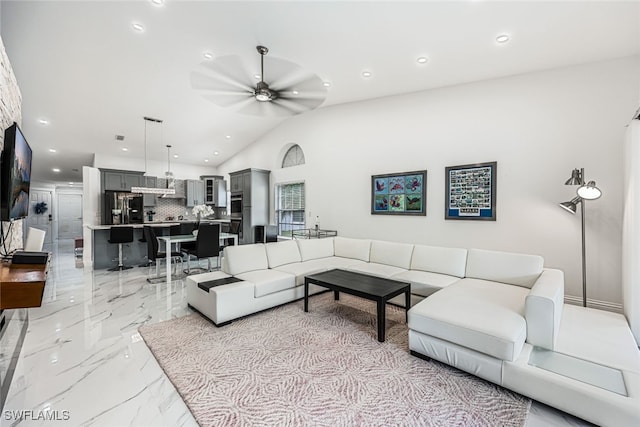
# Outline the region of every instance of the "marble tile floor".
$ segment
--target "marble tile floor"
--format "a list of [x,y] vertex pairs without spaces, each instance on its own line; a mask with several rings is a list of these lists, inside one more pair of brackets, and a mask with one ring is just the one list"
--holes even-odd
[[[147,268],[136,268],[121,272],[95,271],[83,267],[82,262],[73,255],[73,241],[60,240],[47,249],[53,252],[52,265],[41,308],[29,309],[29,326],[4,406],[0,412],[0,426],[165,426],[197,426],[196,421],[137,333],[138,326],[147,323],[159,322],[192,313],[187,307],[184,279],[175,280],[168,289],[165,282],[150,285],[146,280]],[[527,419],[527,427],[558,426],[586,426],[590,424],[534,401]]]

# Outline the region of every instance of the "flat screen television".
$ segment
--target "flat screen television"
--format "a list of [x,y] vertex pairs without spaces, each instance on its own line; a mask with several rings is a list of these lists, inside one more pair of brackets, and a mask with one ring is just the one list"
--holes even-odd
[[29,145],[16,122],[5,130],[4,137],[4,145],[1,158],[0,179],[0,219],[3,221],[9,221],[24,218],[29,214],[29,199],[31,172],[32,151]]

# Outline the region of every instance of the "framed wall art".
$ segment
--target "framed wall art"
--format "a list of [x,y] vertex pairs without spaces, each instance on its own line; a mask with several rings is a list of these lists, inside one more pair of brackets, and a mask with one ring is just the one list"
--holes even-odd
[[400,215],[419,215],[426,216],[426,196],[427,172],[425,169],[420,171],[375,175],[371,176],[371,214]]
[[496,194],[497,162],[484,163],[445,167],[445,219],[478,220],[496,221]]

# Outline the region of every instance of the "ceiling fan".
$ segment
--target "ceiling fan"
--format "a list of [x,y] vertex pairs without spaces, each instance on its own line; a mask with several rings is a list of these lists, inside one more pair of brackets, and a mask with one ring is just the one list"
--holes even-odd
[[[251,74],[239,56],[232,55],[219,57],[212,61],[202,63],[199,70],[191,73],[191,84],[203,97],[219,106],[235,108],[237,112],[245,114],[272,116],[295,115],[317,108],[324,102],[327,92],[322,80],[316,75],[305,70],[298,65],[282,59],[270,57],[267,64],[269,71],[267,84],[265,73],[265,57],[270,50],[264,46],[257,46],[256,49],[260,56],[260,74]],[[253,79],[259,79],[256,85],[247,84]]]

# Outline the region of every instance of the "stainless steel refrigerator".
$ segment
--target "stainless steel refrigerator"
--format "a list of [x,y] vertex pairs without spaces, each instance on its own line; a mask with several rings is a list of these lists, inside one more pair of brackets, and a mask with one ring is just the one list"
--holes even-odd
[[105,191],[104,218],[104,224],[108,225],[127,224],[134,224],[143,223],[144,217],[143,197],[141,194],[128,192]]

